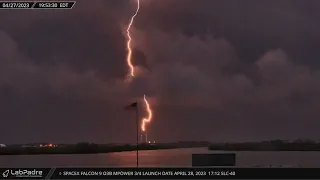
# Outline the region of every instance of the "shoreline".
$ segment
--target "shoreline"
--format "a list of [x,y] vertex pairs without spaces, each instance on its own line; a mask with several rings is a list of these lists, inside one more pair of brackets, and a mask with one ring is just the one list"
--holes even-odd
[[[73,154],[92,154],[113,153],[118,152],[137,151],[137,146],[138,145],[117,145],[113,146],[100,144],[77,144],[75,145],[67,145],[59,147],[10,147],[0,148],[0,156],[6,156],[29,155],[55,155],[60,154],[60,155],[64,154],[68,155]],[[187,145],[167,144],[139,144],[138,150],[163,150],[167,149],[190,148],[195,148],[200,147],[207,148],[207,145]]]
[[236,143],[219,143],[213,144],[213,143],[208,146],[208,150],[213,151],[243,151],[250,151],[254,152],[265,151],[305,151],[312,152],[310,151],[316,152],[320,151],[320,143],[316,142],[308,141],[299,141],[289,142],[278,140],[275,140],[271,141],[256,142]]

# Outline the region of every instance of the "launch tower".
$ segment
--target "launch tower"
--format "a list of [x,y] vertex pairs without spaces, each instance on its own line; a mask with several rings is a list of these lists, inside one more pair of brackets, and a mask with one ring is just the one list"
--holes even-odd
[[147,144],[148,143],[147,132],[146,131],[142,131],[140,134],[140,143],[143,144]]

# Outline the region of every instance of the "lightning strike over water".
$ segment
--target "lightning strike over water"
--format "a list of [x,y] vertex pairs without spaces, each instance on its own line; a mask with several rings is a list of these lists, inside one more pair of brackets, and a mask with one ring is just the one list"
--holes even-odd
[[132,39],[130,34],[130,30],[132,25],[134,21],[134,19],[137,15],[139,11],[140,5],[140,0],[137,0],[137,8],[135,13],[131,18],[130,22],[127,29],[127,39],[128,37],[127,46],[128,53],[127,56],[127,63],[130,69],[130,74],[133,78],[135,76],[134,65],[133,67],[132,60],[132,54],[131,43]]
[[145,94],[144,96],[144,101],[146,105],[146,109],[148,114],[147,118],[143,118],[142,121],[141,129],[144,133],[146,130],[146,123],[149,123],[151,120],[153,115],[149,102],[147,100]]

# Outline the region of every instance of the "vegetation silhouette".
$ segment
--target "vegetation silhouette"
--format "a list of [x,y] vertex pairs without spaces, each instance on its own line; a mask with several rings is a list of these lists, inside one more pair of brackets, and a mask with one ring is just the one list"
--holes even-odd
[[258,142],[254,142],[232,143],[220,143],[210,144],[208,148],[210,150],[214,150],[235,151],[320,151],[320,143],[315,141],[309,140],[305,140],[297,139],[299,140],[292,141],[276,140]]
[[[108,144],[98,144],[85,142],[81,142],[76,144],[61,144],[55,147],[40,147],[35,145],[31,145],[27,147],[20,146],[8,146],[4,148],[0,148],[0,155],[31,155],[52,154],[86,154],[109,153],[114,152],[133,151],[137,151],[137,145],[132,145],[126,144],[122,145]],[[178,142],[174,143],[150,144],[139,144],[139,150],[150,150],[171,149],[181,148],[204,147],[208,147],[209,143],[207,142]]]

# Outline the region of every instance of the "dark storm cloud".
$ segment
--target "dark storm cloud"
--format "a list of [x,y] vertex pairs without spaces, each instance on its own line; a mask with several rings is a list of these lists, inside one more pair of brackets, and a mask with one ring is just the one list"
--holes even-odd
[[[319,36],[320,25],[317,19],[320,16],[317,10],[320,6],[319,1],[313,0],[306,2],[299,0],[298,1],[286,0],[280,2],[271,0],[259,0],[261,1],[247,0],[240,1],[234,0],[227,1],[219,0],[215,1],[207,0],[203,0],[195,2],[194,0],[177,0],[173,1],[167,0],[162,1],[155,1],[149,4],[147,8],[143,9],[148,16],[141,17],[141,28],[152,27],[169,31],[182,31],[187,34],[191,35],[209,32],[217,36],[223,37],[236,47],[237,54],[244,61],[254,61],[263,53],[272,48],[282,48],[286,51],[290,51],[295,60],[308,57],[308,60],[303,60],[319,65],[316,60],[319,56],[316,49],[319,45],[320,35]],[[154,14],[150,22],[150,14]]]
[[[96,1],[89,4],[84,1],[80,1],[75,5],[78,7],[71,11],[34,11],[6,12],[13,15],[9,18],[1,17],[5,23],[0,26],[10,36],[15,40],[19,42],[20,49],[34,61],[38,64],[48,64],[63,63],[78,71],[85,71],[89,69],[93,69],[100,74],[116,77],[122,77],[125,73],[125,61],[122,60],[125,58],[125,39],[122,34],[122,30],[120,26],[125,23],[122,19],[130,17],[130,13],[119,13],[126,10],[129,4],[124,1],[120,2],[110,1]],[[104,67],[99,65],[104,63]],[[21,19],[22,15],[25,18]]]
[[6,142],[55,141],[59,142],[92,141],[102,142],[113,141],[134,141],[134,123],[133,114],[122,110],[123,106],[146,94],[154,109],[154,120],[150,127],[150,136],[159,141],[191,139],[222,141],[251,140],[277,138],[313,138],[318,136],[317,130],[319,114],[316,110],[319,106],[320,74],[319,70],[320,25],[318,21],[320,15],[317,10],[320,6],[319,1],[261,1],[245,0],[241,1],[177,0],[141,0],[141,10],[137,18],[133,31],[134,61],[138,75],[133,81],[125,78],[127,70],[126,62],[125,26],[134,11],[135,1],[109,0],[111,1],[78,1],[74,9],[67,11],[2,11],[0,18],[0,103],[1,121],[8,127],[0,132],[0,140]]

